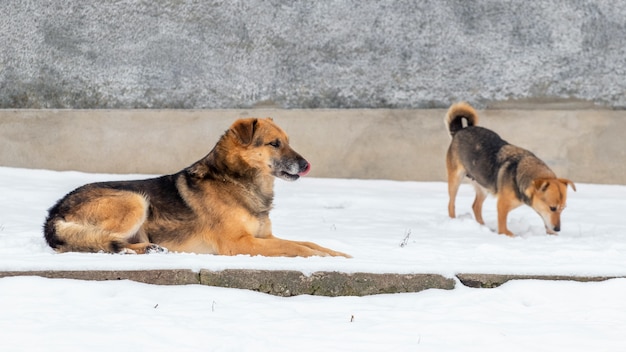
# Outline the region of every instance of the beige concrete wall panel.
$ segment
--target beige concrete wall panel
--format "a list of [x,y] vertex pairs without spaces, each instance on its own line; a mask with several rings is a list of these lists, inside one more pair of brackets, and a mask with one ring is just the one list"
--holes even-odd
[[[199,159],[210,151],[219,137],[236,118],[249,116],[272,117],[290,136],[292,146],[313,164],[311,176],[324,177],[430,181],[445,181],[444,156],[450,139],[443,123],[444,109],[321,109],[317,110],[283,109],[233,109],[229,110],[0,110],[0,166],[110,173],[141,173],[160,174],[176,172]],[[508,141],[530,150],[550,165],[559,176],[571,178],[575,182],[626,184],[626,112],[609,110],[487,110],[479,111],[482,126],[492,129]]]

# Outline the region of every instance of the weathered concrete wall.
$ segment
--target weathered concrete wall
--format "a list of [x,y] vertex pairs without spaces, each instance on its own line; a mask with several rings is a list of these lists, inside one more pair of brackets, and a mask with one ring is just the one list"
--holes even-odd
[[[290,135],[291,145],[313,164],[312,177],[365,178],[428,181],[445,180],[445,153],[450,140],[443,123],[444,109],[406,110],[396,109],[328,109],[300,110],[270,109],[226,110],[21,110],[0,110],[0,166],[116,173],[172,173],[184,168],[208,153],[221,135],[236,118],[251,116],[263,117],[270,116]],[[510,142],[531,150],[550,165],[559,176],[571,178],[575,182],[626,184],[626,110],[522,110],[516,109],[494,110],[479,110],[482,126],[493,129]]]
[[288,108],[444,108],[454,101],[467,100],[480,107],[505,106],[522,102],[563,101],[622,109],[626,106],[626,1],[580,0],[523,1],[511,0],[448,0],[426,1],[375,0],[271,0],[196,1],[166,0],[137,1],[125,0],[4,0],[0,2],[0,108],[248,108],[260,105]]

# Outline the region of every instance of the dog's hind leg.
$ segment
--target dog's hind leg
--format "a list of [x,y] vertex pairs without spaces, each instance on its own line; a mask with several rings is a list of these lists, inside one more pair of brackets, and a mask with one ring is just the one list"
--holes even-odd
[[448,161],[447,175],[448,173],[448,191],[449,195],[448,212],[450,218],[456,218],[455,209],[455,202],[458,191],[462,181],[466,174],[465,170],[458,165],[453,165]]
[[143,195],[132,192],[107,189],[97,189],[83,195],[77,194],[67,201],[74,203],[74,207],[60,217],[53,220],[54,235],[59,242],[55,249],[60,252],[76,251],[87,252],[132,253],[141,254],[154,251],[161,251],[159,247],[149,242],[147,237],[140,229],[146,220],[148,212],[148,201]]
[[482,215],[482,207],[485,200],[488,194],[484,188],[475,182],[472,182],[476,193],[474,203],[473,201],[472,209],[474,213],[476,221],[482,225],[484,225],[484,221]]

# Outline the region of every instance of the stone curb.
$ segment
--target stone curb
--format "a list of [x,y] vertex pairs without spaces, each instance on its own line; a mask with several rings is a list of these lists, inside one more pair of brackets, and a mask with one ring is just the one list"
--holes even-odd
[[387,274],[324,272],[316,272],[308,276],[299,271],[283,270],[258,270],[232,269],[220,271],[201,270],[200,273],[184,269],[170,270],[110,271],[14,271],[0,272],[0,277],[25,276],[37,276],[49,278],[65,278],[83,280],[105,281],[110,280],[130,280],[149,284],[170,285],[198,284],[221,287],[246,289],[281,296],[292,296],[304,294],[326,296],[360,296],[387,293],[416,292],[432,288],[451,289],[455,288],[455,280],[434,274]]
[[293,296],[302,294],[328,296],[360,296],[389,293],[417,292],[432,288],[445,289],[449,290],[455,288],[455,280],[434,274],[383,274],[361,273],[321,272],[316,272],[308,276],[298,271],[279,271],[245,270],[234,269],[218,271],[201,270],[200,275],[201,282],[206,285],[224,287],[243,288],[280,296]]
[[[167,270],[105,271],[10,271],[0,272],[0,278],[20,276],[38,276],[48,278],[62,278],[99,281],[118,280],[126,280],[159,285],[175,285],[198,284],[220,287],[245,289],[280,296],[312,295],[327,296],[360,296],[390,293],[418,292],[429,289],[454,289],[456,285],[455,279],[436,274],[384,274],[362,273],[316,272],[310,275],[305,275],[299,271],[285,270],[264,270],[230,269],[219,271],[201,269],[199,273],[188,269],[166,269]],[[456,278],[465,286],[475,288],[494,288],[512,280],[565,280],[583,282],[594,282],[626,277],[626,276],[597,276],[524,275],[486,274],[457,274]]]
[[58,271],[54,270],[36,271],[10,271],[0,272],[0,278],[6,277],[23,276],[38,276],[48,278],[60,278],[95,281],[128,280],[150,284],[163,285],[173,285],[200,284],[199,273],[186,269],[169,269],[165,270],[145,270],[123,271],[125,270],[113,271],[105,270],[101,271],[97,270],[93,271]]
[[512,280],[540,280],[563,281],[592,282],[596,282],[619,278],[624,278],[625,276],[575,276],[553,275],[521,275],[499,274],[457,274],[456,276],[463,285],[472,288],[494,288],[500,286],[505,283]]

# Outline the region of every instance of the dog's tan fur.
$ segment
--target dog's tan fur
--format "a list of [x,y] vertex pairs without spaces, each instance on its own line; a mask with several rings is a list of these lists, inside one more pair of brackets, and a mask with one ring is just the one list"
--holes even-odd
[[[482,206],[489,192],[497,197],[498,233],[513,236],[512,232],[507,227],[507,216],[510,211],[523,204],[530,205],[543,219],[547,233],[556,234],[561,228],[560,215],[566,205],[567,191],[568,184],[575,190],[575,184],[568,179],[558,178],[547,165],[528,150],[509,144],[492,131],[478,126],[478,114],[468,103],[457,103],[450,107],[445,117],[445,125],[452,138],[446,157],[449,198],[448,211],[451,218],[455,218],[455,200],[458,189],[464,177],[468,177],[476,190],[476,196],[472,206],[476,221],[483,225]],[[465,119],[467,126],[462,125]]]
[[249,118],[236,121],[219,140],[213,150],[204,158],[178,173],[147,180],[94,183],[78,188],[61,199],[50,210],[44,227],[45,237],[51,247],[60,252],[71,251],[125,253],[144,253],[154,251],[169,251],[233,255],[244,254],[270,256],[350,256],[312,243],[279,239],[273,235],[269,213],[272,208],[274,177],[294,180],[307,173],[310,164],[290,147],[288,136],[270,118],[264,119]]

